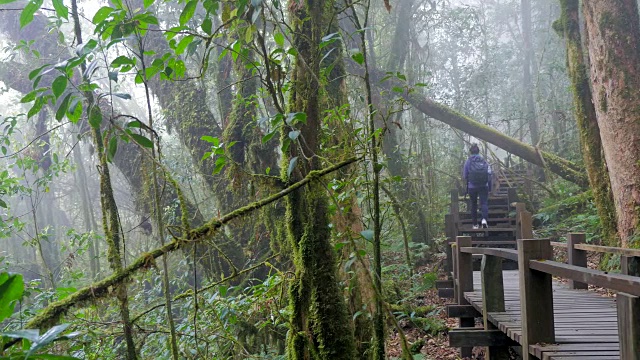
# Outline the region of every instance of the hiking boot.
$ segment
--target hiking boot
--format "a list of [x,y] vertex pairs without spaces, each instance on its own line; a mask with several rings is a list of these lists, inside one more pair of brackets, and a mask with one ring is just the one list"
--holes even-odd
[[473,229],[479,229],[479,225],[473,225]]
[[488,228],[488,225],[486,219],[482,219],[481,224],[482,228]]

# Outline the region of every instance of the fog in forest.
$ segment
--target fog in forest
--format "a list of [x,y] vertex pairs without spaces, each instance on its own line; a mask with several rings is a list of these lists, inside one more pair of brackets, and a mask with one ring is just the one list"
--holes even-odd
[[[456,359],[456,348],[447,348],[446,331],[454,325],[436,300],[435,280],[443,278],[449,236],[444,219],[458,201],[467,201],[467,185],[460,172],[474,143],[493,171],[493,191],[509,180],[534,218],[535,236],[561,242],[569,231],[586,232],[589,243],[634,248],[640,246],[640,135],[634,65],[640,43],[637,2],[624,0],[626,19],[614,18],[611,30],[593,30],[619,12],[562,0],[379,0],[373,1],[281,0],[113,0],[0,0],[0,358],[114,359],[385,359]],[[630,44],[598,51],[598,45],[625,28]],[[489,227],[502,228],[515,209],[498,216],[491,209]],[[49,339],[23,333],[27,329],[51,330]],[[603,270],[619,267],[619,257],[599,265]]]

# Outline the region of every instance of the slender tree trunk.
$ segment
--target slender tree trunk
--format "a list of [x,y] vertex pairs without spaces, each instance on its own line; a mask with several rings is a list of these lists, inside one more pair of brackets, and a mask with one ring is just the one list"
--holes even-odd
[[522,0],[521,5],[523,44],[523,87],[526,106],[526,118],[528,126],[532,145],[537,147],[540,141],[539,128],[536,118],[536,113],[534,95],[534,85],[532,79],[531,69],[534,61],[534,52],[532,42],[531,0]]
[[[92,127],[91,131],[101,170],[100,175],[100,194],[105,238],[108,244],[108,257],[112,270],[117,274],[123,271],[123,254],[124,238],[121,229],[118,210],[113,191],[111,178],[101,131],[100,127]],[[126,345],[126,360],[137,360],[137,354],[128,304],[127,284],[121,284],[115,291],[119,302],[124,334]],[[77,4],[77,0],[71,0],[74,33],[79,44],[83,43]],[[87,113],[90,117],[95,112],[100,112],[99,104],[94,101],[93,93],[85,92],[88,102]],[[86,70],[86,65],[80,64],[83,74]]]
[[[76,173],[76,185],[79,191],[80,201],[83,221],[86,233],[89,233],[97,230],[93,209],[88,191],[88,185],[86,173],[82,158],[80,146],[79,145],[73,148],[73,154],[77,169]],[[88,248],[91,276],[94,281],[100,271],[100,265],[99,248],[94,236],[90,236]]]
[[555,30],[565,39],[567,51],[567,66],[572,87],[575,113],[584,162],[594,196],[594,201],[600,218],[602,235],[606,244],[613,246],[620,242],[617,236],[616,210],[605,159],[603,154],[601,137],[590,87],[587,66],[585,62],[580,31],[579,12],[579,0],[560,0],[561,12],[561,17],[554,25]]
[[583,3],[590,63],[590,72],[594,95],[593,99],[616,209],[618,233],[623,246],[638,246],[640,222],[640,110],[640,67],[640,23],[637,0],[598,1],[592,0]]

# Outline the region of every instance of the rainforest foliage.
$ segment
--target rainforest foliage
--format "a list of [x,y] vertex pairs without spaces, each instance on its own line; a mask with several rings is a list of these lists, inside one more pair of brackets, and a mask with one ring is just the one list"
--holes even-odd
[[[447,329],[437,308],[425,303],[424,292],[435,286],[451,189],[463,189],[459,174],[470,144],[478,141],[496,172],[516,171],[528,178],[520,196],[533,211],[545,237],[574,230],[587,231],[589,242],[638,246],[640,237],[640,137],[636,98],[638,53],[640,35],[637,4],[625,0],[616,6],[580,6],[579,1],[331,0],[50,0],[0,0],[0,103],[0,359],[338,359],[432,359],[416,336],[435,335]],[[617,144],[613,134],[627,134]]]

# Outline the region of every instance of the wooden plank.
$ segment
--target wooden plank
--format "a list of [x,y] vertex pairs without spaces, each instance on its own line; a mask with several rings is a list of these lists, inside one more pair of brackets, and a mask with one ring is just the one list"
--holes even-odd
[[449,346],[456,347],[492,346],[490,347],[499,346],[516,346],[517,344],[500,330],[485,330],[481,328],[476,328],[472,329],[454,329],[449,331]]
[[[481,264],[481,279],[483,310],[483,324],[485,329],[490,330],[498,329],[489,321],[488,314],[491,312],[505,312],[505,300],[503,279],[502,272],[502,258],[494,256],[484,255]],[[508,347],[502,346],[488,346],[486,350],[486,359],[491,360],[509,360],[510,358]]]
[[553,303],[553,292],[551,275],[530,269],[531,259],[552,259],[553,253],[549,240],[540,240],[518,239],[518,246],[519,280],[522,323],[522,338],[520,342],[527,351],[523,351],[523,360],[535,360],[528,350],[530,345],[537,343],[555,343],[555,337]]
[[568,358],[574,360],[581,359],[579,360],[588,359],[598,359],[607,358],[620,359],[620,354],[616,351],[569,351],[567,352],[554,352],[544,353],[542,359],[545,360],[549,360],[561,358]]
[[587,244],[578,244],[575,248],[580,250],[587,251],[602,253],[607,253],[628,256],[636,257],[640,257],[640,249],[635,249],[612,247],[595,245]]
[[616,301],[618,311],[617,315],[618,321],[620,341],[620,348],[621,358],[627,360],[640,360],[640,297],[618,292]]
[[[585,233],[570,233],[567,237],[567,250],[568,264],[585,268],[587,267],[587,253],[584,251],[576,248],[575,246],[579,244],[583,244],[586,239]],[[578,282],[573,280],[569,280],[569,287],[573,289],[588,289],[588,284],[582,282]]]
[[517,255],[517,251],[512,249],[494,248],[467,247],[459,249],[461,252],[466,253],[478,255],[489,255],[511,260],[516,261],[518,260]]
[[510,245],[515,246],[517,241],[513,240],[502,240],[486,241],[480,240],[478,241],[474,240],[473,243],[474,246],[479,245]]
[[557,356],[549,357],[549,360],[620,360],[620,357],[616,356],[606,355],[601,356],[597,355],[591,356],[565,356],[559,355],[561,356]]
[[437,280],[435,283],[435,285],[436,289],[453,288],[453,281],[451,280]]
[[448,304],[446,306],[447,316],[450,318],[471,318],[482,317],[482,314],[471,305],[460,305]]
[[636,296],[640,296],[640,278],[627,275],[617,274],[611,274],[602,271],[591,269],[587,269],[566,264],[550,261],[543,261],[531,260],[529,264],[530,268],[535,270],[563,278],[570,279],[594,285],[621,292],[625,292]]
[[447,299],[454,299],[454,289],[452,288],[445,288],[441,289],[438,289],[438,295],[440,298]]

